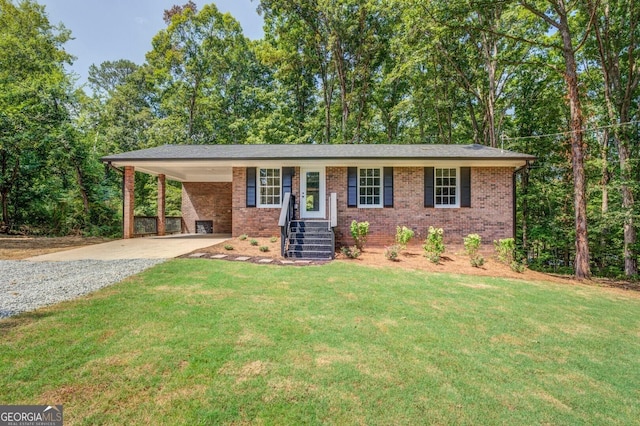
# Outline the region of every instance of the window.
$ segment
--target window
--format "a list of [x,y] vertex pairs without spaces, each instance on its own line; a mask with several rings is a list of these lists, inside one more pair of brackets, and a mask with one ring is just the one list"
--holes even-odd
[[435,206],[440,207],[458,207],[458,189],[457,168],[435,168],[435,183],[434,187],[435,191]]
[[258,180],[259,192],[259,207],[281,207],[281,173],[280,169],[264,169],[262,168],[258,170],[259,172]]
[[357,170],[359,174],[358,197],[358,207],[382,207],[382,185],[381,168],[361,168]]

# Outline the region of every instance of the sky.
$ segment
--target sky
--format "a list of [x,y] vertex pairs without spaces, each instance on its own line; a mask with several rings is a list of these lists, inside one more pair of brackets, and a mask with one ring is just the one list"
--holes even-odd
[[[153,36],[166,26],[163,20],[163,12],[176,4],[181,5],[187,3],[187,0],[35,0],[40,4],[44,5],[50,22],[55,25],[62,24],[71,31],[74,39],[65,44],[65,49],[76,58],[70,69],[79,76],[78,85],[86,83],[89,65],[121,59],[128,59],[138,64],[143,64],[146,53],[150,50]],[[229,12],[239,21],[246,36],[251,39],[258,39],[263,37],[263,20],[257,12],[258,0],[194,0],[199,10],[206,4],[214,3],[222,13]]]

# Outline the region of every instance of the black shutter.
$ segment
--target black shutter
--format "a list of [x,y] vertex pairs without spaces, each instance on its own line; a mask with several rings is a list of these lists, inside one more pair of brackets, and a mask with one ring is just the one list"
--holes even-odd
[[460,186],[461,190],[460,199],[460,207],[471,207],[471,171],[470,167],[460,167]]
[[348,204],[347,202],[348,207],[357,207],[357,201],[358,197],[357,188],[358,187],[357,183],[358,179],[357,172],[357,167],[349,167],[347,171],[348,177]]
[[384,207],[393,207],[394,196],[393,189],[393,167],[386,167],[383,169],[384,181]]
[[424,167],[424,207],[434,207],[434,167]]
[[252,168],[246,168],[246,207],[256,207],[257,192],[256,183],[256,168],[254,167]]
[[295,167],[282,167],[282,195],[283,200],[286,193],[292,193],[293,178],[295,171]]

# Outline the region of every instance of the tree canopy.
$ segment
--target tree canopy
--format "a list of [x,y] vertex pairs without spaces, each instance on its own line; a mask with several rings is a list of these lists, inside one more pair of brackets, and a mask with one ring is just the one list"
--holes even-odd
[[[533,166],[518,172],[518,238],[521,255],[536,269],[573,270],[578,275],[637,276],[637,214],[640,83],[637,53],[640,7],[635,0],[587,0],[582,2],[529,0],[452,2],[439,0],[259,0],[255,6],[264,18],[264,39],[247,40],[237,20],[208,3],[199,9],[190,1],[164,11],[165,28],[157,33],[142,65],[119,59],[91,66],[86,92],[74,86],[74,79],[63,67],[74,59],[64,50],[71,33],[49,23],[45,8],[33,1],[0,0],[0,193],[3,229],[51,233],[118,233],[120,176],[105,172],[98,160],[102,155],[165,144],[436,143],[475,143],[525,152],[539,157]],[[138,213],[153,213],[155,186],[147,176],[137,180]],[[168,210],[179,212],[179,184],[170,186]]]

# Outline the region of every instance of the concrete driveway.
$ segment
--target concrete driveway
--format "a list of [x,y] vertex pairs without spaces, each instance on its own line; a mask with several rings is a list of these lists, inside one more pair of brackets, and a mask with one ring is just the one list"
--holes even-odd
[[25,260],[31,261],[63,261],[93,259],[98,260],[139,259],[163,259],[172,258],[228,240],[229,236],[214,234],[183,234],[159,237],[154,236],[150,237],[116,240],[105,243],[98,244],[32,257]]

